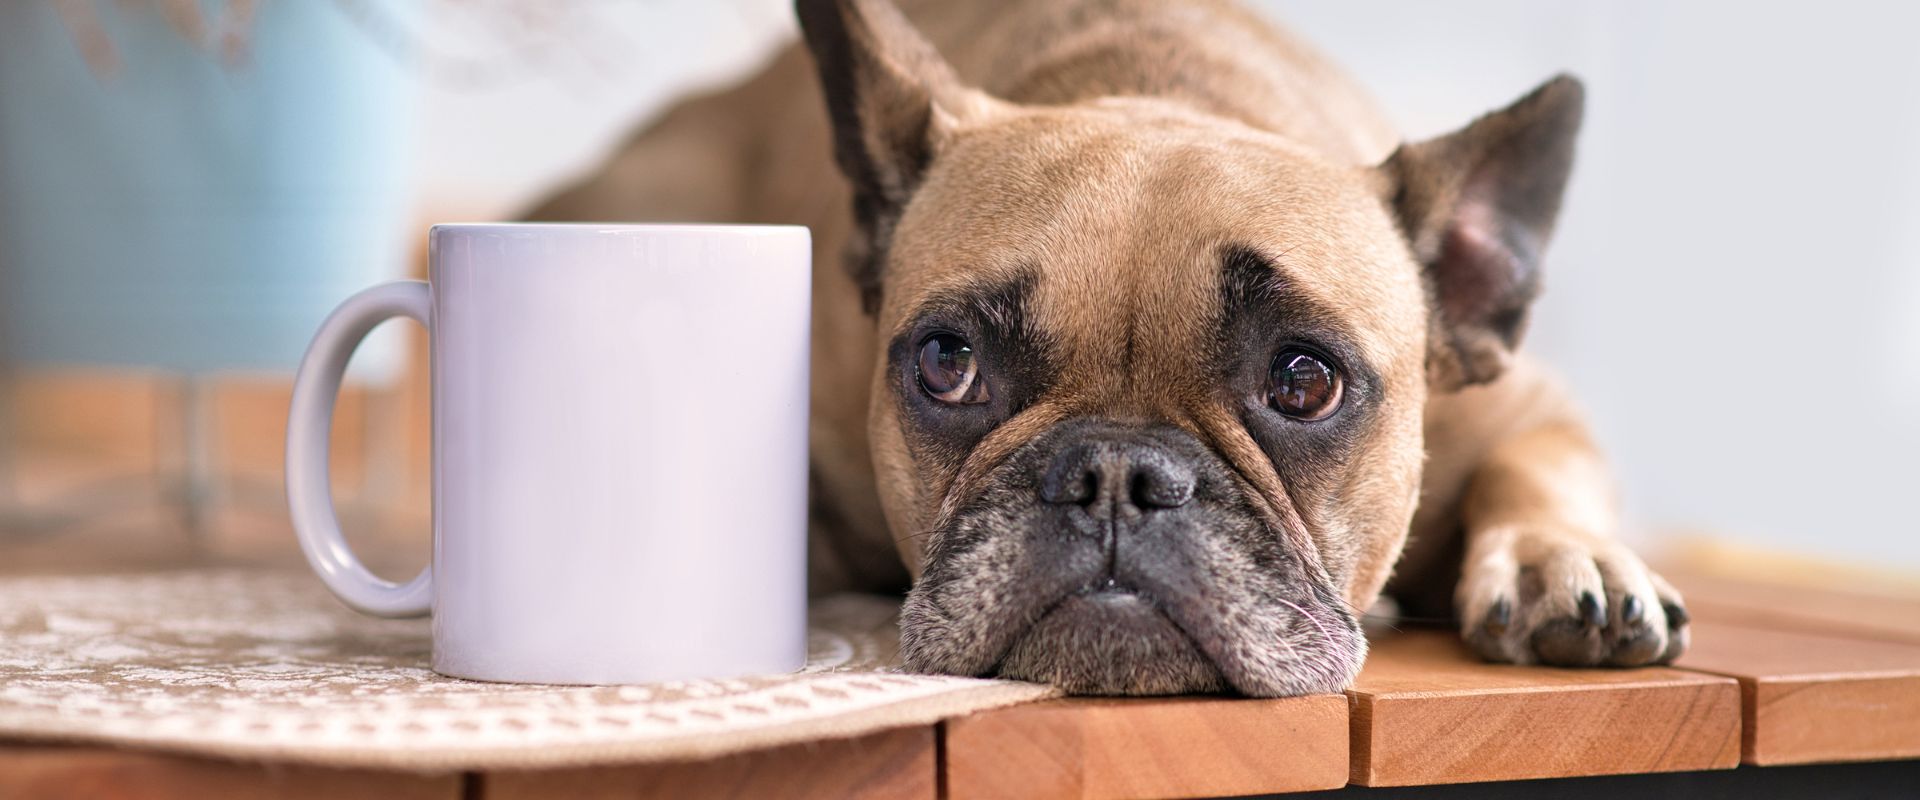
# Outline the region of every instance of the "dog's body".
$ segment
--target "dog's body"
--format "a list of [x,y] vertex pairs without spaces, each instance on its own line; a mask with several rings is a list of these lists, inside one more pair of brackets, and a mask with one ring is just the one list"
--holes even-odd
[[593,177],[546,202],[534,219],[751,221],[805,224],[815,232],[813,427],[815,589],[912,590],[903,619],[903,648],[912,667],[1047,680],[1087,693],[1151,693],[1228,688],[1265,695],[1341,688],[1365,653],[1355,618],[1388,586],[1416,614],[1457,613],[1467,640],[1490,659],[1589,665],[1668,661],[1685,646],[1684,613],[1674,592],[1614,542],[1610,480],[1563,392],[1513,352],[1565,178],[1580,110],[1579,86],[1563,78],[1453,136],[1405,147],[1363,92],[1312,51],[1245,10],[1209,0],[1061,0],[914,4],[906,20],[871,0],[801,2],[811,52],[792,48],[746,85],[684,103],[629,143]]

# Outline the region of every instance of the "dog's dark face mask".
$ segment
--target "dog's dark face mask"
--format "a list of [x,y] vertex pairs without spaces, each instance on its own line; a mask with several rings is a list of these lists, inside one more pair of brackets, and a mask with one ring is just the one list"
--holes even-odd
[[[864,0],[802,3],[802,23],[819,66],[860,228],[848,264],[880,332],[868,425],[883,508],[916,580],[902,613],[902,657],[915,670],[1044,681],[1087,694],[1140,694],[1227,690],[1263,697],[1343,689],[1358,670],[1366,647],[1356,618],[1383,586],[1415,510],[1422,457],[1422,416],[1429,386],[1484,381],[1516,334],[1529,284],[1517,289],[1505,219],[1506,176],[1549,174],[1524,168],[1477,173],[1538,149],[1464,139],[1405,149],[1380,168],[1330,164],[1278,137],[1150,98],[1108,99],[1068,106],[1012,106],[964,87],[889,6]],[[1495,114],[1493,134],[1530,129]]]

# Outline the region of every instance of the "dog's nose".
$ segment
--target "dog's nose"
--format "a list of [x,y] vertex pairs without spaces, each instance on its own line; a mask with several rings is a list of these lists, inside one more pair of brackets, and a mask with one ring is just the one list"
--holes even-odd
[[1192,467],[1166,449],[1150,443],[1096,439],[1080,441],[1061,449],[1042,477],[1039,492],[1044,501],[1055,504],[1076,504],[1098,513],[1116,509],[1121,504],[1128,504],[1141,512],[1180,507],[1192,499],[1196,480]]

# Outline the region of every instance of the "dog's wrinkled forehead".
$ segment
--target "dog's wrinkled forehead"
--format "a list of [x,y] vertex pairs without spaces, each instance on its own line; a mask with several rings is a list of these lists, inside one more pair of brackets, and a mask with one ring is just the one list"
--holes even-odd
[[1233,262],[1271,264],[1285,292],[1340,320],[1365,358],[1390,372],[1416,368],[1425,339],[1426,311],[1418,273],[1362,170],[1324,163],[1274,137],[1221,121],[1156,108],[1148,101],[1107,101],[1090,106],[1033,110],[959,133],[933,165],[894,230],[886,272],[884,323],[897,329],[914,323],[905,317],[934,297],[960,295],[986,287],[1021,285],[1028,324],[1047,333],[1062,364],[1119,366],[1134,380],[1188,377],[1173,373],[1199,366],[1191,354],[1218,331],[1223,282]]

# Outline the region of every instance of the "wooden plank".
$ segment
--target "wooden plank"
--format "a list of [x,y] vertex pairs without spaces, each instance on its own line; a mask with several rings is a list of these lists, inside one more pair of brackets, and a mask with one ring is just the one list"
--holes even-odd
[[1684,596],[1690,612],[1697,618],[1767,628],[1898,642],[1920,645],[1920,590],[1907,594],[1861,591],[1839,586],[1786,586],[1776,582],[1713,573],[1702,570],[1668,568],[1662,572]]
[[1920,645],[1758,627],[1695,617],[1690,648],[1676,666],[1738,678],[1745,694],[1743,760],[1757,766],[1920,757]]
[[1348,766],[1347,706],[1339,694],[1260,700],[1203,697],[1123,699],[1082,698],[1042,702],[974,714],[945,722],[945,789],[949,799],[1017,797],[1083,798],[1087,800],[1240,795],[1336,788],[1344,785]]
[[1370,786],[1397,786],[1729,768],[1737,765],[1740,751],[1740,691],[1733,680],[1668,668],[1578,670],[1487,664],[1476,659],[1451,631],[1410,630],[1375,639],[1367,664],[1352,689],[1352,783]]
[[144,800],[203,800],[207,798],[284,798],[291,800],[349,797],[375,797],[399,800],[458,800],[462,792],[461,774],[430,775],[258,764],[92,747],[24,745],[0,745],[0,797],[45,800],[107,800],[113,798],[140,798]]
[[480,797],[491,800],[634,798],[648,797],[697,798],[837,798],[934,800],[937,791],[936,730],[930,726],[892,730],[853,739],[825,740],[712,759],[673,763],[523,771],[496,771],[480,776]]

